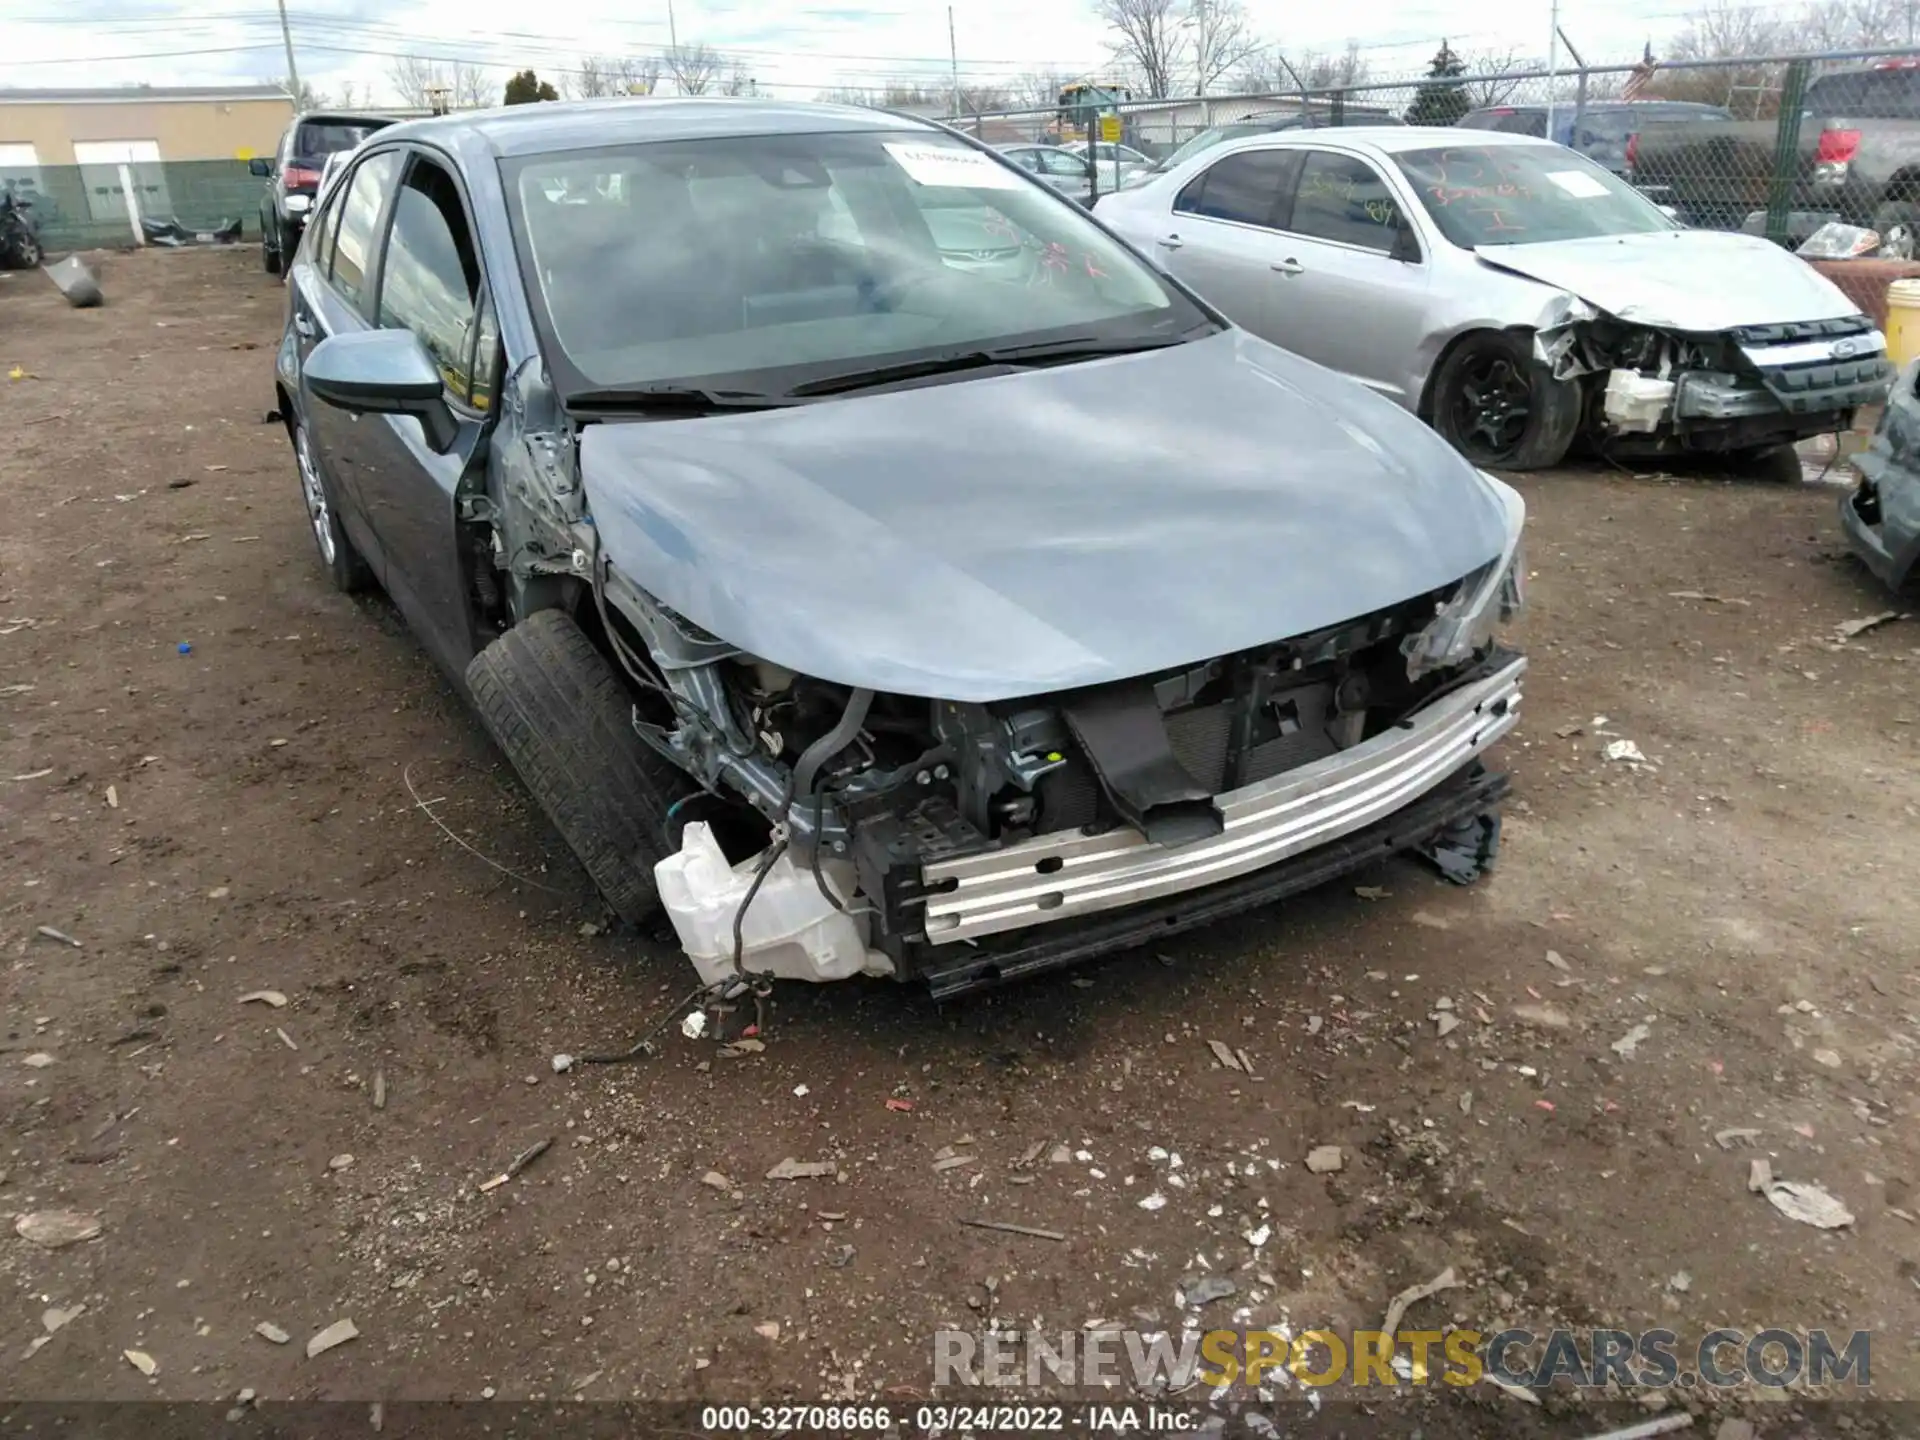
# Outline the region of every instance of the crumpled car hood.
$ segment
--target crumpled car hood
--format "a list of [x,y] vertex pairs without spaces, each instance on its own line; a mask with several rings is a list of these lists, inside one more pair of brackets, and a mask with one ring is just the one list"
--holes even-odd
[[1590,239],[1476,247],[1475,254],[1484,262],[1568,291],[1627,322],[1694,333],[1712,333],[1736,327],[1850,317],[1859,307],[1806,262],[1760,237],[1715,231],[1685,230]]
[[754,655],[831,682],[928,697],[981,703],[1112,681],[1200,661],[1340,622],[1456,581],[1499,556],[1506,536],[1501,502],[1470,466],[1419,421],[1350,381],[1236,330],[1171,349],[738,415],[588,424],[579,438],[583,483],[607,553],[624,575],[709,632]]

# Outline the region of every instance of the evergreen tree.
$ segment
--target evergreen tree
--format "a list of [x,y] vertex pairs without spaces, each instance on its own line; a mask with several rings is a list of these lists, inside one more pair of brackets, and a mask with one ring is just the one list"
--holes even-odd
[[504,104],[511,105],[548,101],[556,101],[560,98],[556,89],[551,83],[539,80],[534,71],[529,69],[514,75],[505,85]]
[[1428,76],[1420,85],[1414,100],[1404,118],[1409,125],[1449,126],[1456,124],[1472,107],[1465,78],[1468,66],[1445,40],[1431,61]]

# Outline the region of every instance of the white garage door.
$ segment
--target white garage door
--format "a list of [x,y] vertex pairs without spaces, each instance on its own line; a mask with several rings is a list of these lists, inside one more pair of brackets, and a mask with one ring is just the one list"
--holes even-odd
[[27,195],[36,194],[40,187],[39,165],[35,147],[29,143],[0,143],[0,188],[16,189]]
[[75,142],[73,148],[87,196],[90,218],[100,221],[129,218],[124,180],[131,179],[140,215],[167,218],[173,211],[167,194],[158,145],[154,140],[120,140],[110,141]]

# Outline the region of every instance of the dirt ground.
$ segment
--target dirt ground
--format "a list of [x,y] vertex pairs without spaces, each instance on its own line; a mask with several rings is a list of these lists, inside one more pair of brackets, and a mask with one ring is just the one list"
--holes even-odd
[[[926,1397],[935,1329],[1183,1324],[1175,1288],[1200,1269],[1237,1283],[1208,1324],[1367,1326],[1396,1291],[1453,1266],[1464,1285],[1412,1310],[1408,1324],[1872,1329],[1875,1393],[1916,1397],[1916,1121],[1919,628],[1894,622],[1842,643],[1835,627],[1891,605],[1843,552],[1834,485],[1589,469],[1529,478],[1528,716],[1500,753],[1516,779],[1497,875],[1461,890],[1408,863],[1169,945],[946,1007],[882,982],[781,991],[759,1052],[735,1056],[670,1029],[657,1059],[555,1074],[551,1056],[623,1048],[691,985],[687,962],[662,938],[609,933],[585,880],[386,601],[342,598],[320,574],[283,430],[266,418],[284,294],[248,251],[104,256],[105,309],[73,312],[34,274],[0,280],[0,468],[0,1282],[0,1398],[409,1399]],[[1435,1435],[1596,1429],[1577,1402],[1533,1408],[1485,1385],[1400,1403]],[[1753,1159],[1827,1189],[1857,1218],[1832,1232],[1794,1222],[1747,1188]],[[13,1235],[12,1217],[53,1208],[99,1217],[99,1238],[52,1250]],[[303,1342],[343,1318],[359,1338],[309,1360]],[[785,1157],[833,1162],[828,1178],[763,1179]],[[1062,1232],[1060,1242],[961,1226],[982,1217]],[[480,1186],[543,1139],[552,1147],[503,1186]],[[1253,1075],[1222,1068],[1211,1039],[1246,1050]],[[1342,1146],[1339,1172],[1310,1174],[1306,1154]],[[1636,742],[1645,765],[1603,759],[1611,739]],[[86,1307],[49,1337],[43,1311]]]

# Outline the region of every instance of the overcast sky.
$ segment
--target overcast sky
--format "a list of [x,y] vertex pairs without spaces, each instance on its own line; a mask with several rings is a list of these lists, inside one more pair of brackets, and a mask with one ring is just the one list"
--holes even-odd
[[[502,84],[510,69],[528,66],[556,81],[584,55],[656,50],[669,43],[668,0],[288,0],[300,77],[325,93],[351,80],[360,97],[392,98],[386,77],[395,52],[490,63]],[[272,79],[286,72],[273,0],[0,0],[6,43],[0,59],[0,86],[175,84]],[[803,99],[824,88],[877,86],[898,77],[944,88],[949,71],[946,0],[799,0],[673,0],[673,18],[681,43],[704,42],[740,63],[767,93]],[[1339,6],[1247,0],[1252,29],[1288,52],[1341,50],[1351,39],[1364,48],[1376,77],[1399,76],[1421,70],[1443,35],[1464,53],[1545,56],[1548,0],[1352,0]],[[962,78],[993,83],[1044,66],[1085,75],[1102,69],[1109,47],[1089,0],[960,0],[952,10]],[[1632,60],[1648,37],[1657,51],[1699,0],[1562,0],[1561,26],[1593,62]],[[1776,2],[1753,7],[1773,14],[1792,8]]]

